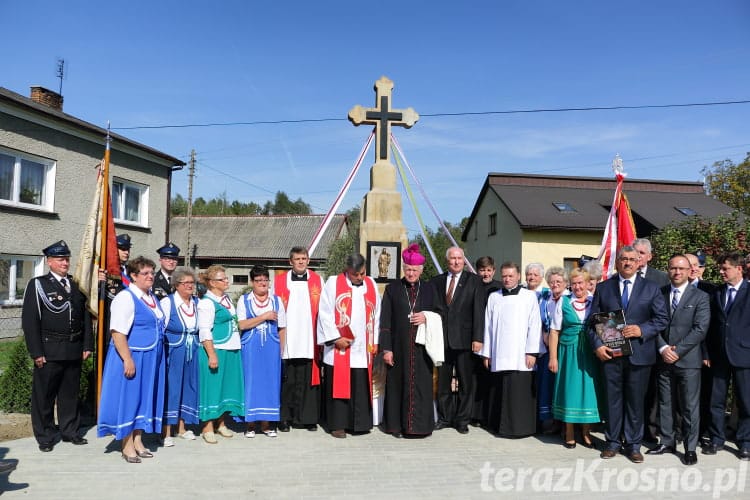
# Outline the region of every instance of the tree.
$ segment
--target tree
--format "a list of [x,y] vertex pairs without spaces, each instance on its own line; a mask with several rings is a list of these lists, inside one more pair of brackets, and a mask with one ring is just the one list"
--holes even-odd
[[291,214],[298,214],[305,215],[311,213],[311,207],[300,198],[293,202],[284,191],[278,191],[276,194],[273,204],[269,201],[264,205],[261,214],[266,215]]
[[[247,203],[236,200],[230,202],[225,192],[207,201],[202,196],[194,200],[192,210],[192,215],[267,215],[290,214],[311,214],[311,207],[300,198],[292,202],[284,192],[278,191],[274,202],[268,201],[262,206],[254,202]],[[187,216],[187,201],[178,193],[172,200],[170,212],[172,216]]]
[[356,206],[346,212],[348,219],[348,233],[343,237],[333,241],[328,250],[328,255],[326,261],[325,271],[327,276],[333,276],[339,274],[345,270],[345,261],[347,256],[358,251],[359,247],[360,206]]
[[750,215],[750,152],[741,163],[735,165],[730,159],[715,162],[711,167],[704,168],[701,172],[705,177],[705,188],[708,194],[735,209]]
[[670,256],[677,253],[693,253],[700,248],[706,255],[706,266],[704,278],[709,281],[720,282],[716,261],[716,257],[725,252],[734,251],[740,252],[744,257],[750,249],[748,238],[750,231],[750,219],[737,211],[730,214],[709,219],[697,216],[690,217],[682,221],[670,224],[651,234],[650,239],[654,248],[654,258],[653,265],[657,268],[666,269]]

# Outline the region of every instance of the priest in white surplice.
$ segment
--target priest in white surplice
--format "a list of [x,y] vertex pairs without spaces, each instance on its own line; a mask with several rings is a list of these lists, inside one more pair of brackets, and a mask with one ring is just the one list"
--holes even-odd
[[316,431],[320,413],[321,386],[320,365],[320,349],[317,344],[317,318],[322,285],[322,279],[318,274],[308,268],[309,256],[306,247],[293,247],[290,252],[290,260],[291,270],[277,277],[274,281],[274,294],[280,297],[286,310],[287,325],[285,343],[282,347],[283,371],[281,390],[281,420],[278,427],[281,432],[288,432],[291,427],[304,427],[311,431]]
[[344,273],[328,278],[321,297],[318,319],[318,343],[324,346],[324,379],[323,384],[326,425],[332,436],[345,439],[347,431],[354,434],[369,432],[373,426],[372,409],[372,361],[377,352],[378,344],[380,309],[380,297],[374,280],[366,275],[364,257],[359,254],[352,254],[346,258],[346,269]]
[[501,280],[504,288],[489,295],[485,316],[484,343],[479,354],[485,358],[485,366],[491,371],[487,425],[489,430],[504,437],[523,437],[536,433],[536,400],[534,374],[537,356],[545,352],[541,332],[541,323],[538,300],[535,293],[520,286],[520,267],[512,262],[504,262],[501,267]]

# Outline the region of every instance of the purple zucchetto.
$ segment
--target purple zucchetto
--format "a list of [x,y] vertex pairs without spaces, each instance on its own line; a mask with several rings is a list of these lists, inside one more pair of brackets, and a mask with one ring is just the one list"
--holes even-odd
[[408,265],[423,265],[426,259],[420,252],[419,245],[413,242],[402,254],[403,262]]

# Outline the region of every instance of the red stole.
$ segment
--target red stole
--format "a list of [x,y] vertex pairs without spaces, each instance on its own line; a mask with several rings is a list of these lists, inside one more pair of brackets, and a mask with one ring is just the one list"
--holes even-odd
[[[349,339],[355,339],[350,327],[352,303],[352,292],[351,287],[347,281],[346,273],[339,274],[336,282],[335,313],[334,320],[341,337]],[[334,352],[333,375],[333,398],[340,399],[349,399],[351,395],[350,348],[342,352],[338,351]],[[366,338],[368,369],[368,376],[370,395],[372,395],[372,355],[375,351],[374,340],[374,314],[377,297],[375,287],[366,277],[363,284],[366,288],[365,293]]]
[[[311,385],[314,386],[320,385],[320,375],[319,364],[320,350],[317,344],[317,320],[319,305],[319,301],[322,288],[321,276],[309,269],[307,269],[308,277],[307,286],[310,300],[312,327],[313,343],[312,371],[311,378]],[[280,297],[284,305],[285,310],[287,309],[290,293],[287,283],[288,273],[283,273],[280,280],[274,281],[274,294]]]

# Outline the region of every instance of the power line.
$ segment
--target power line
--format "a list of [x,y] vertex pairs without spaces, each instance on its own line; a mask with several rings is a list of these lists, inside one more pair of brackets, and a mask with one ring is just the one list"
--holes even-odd
[[[420,114],[421,117],[451,117],[497,115],[522,114],[563,112],[577,112],[623,110],[652,109],[699,107],[746,104],[750,103],[750,100],[735,100],[733,101],[720,101],[708,102],[625,106],[627,105],[605,106],[550,108],[468,112],[444,113],[428,113]],[[267,120],[184,124],[119,127],[112,127],[112,130],[136,130],[181,128],[246,126],[330,122],[339,121],[347,121],[347,118],[312,118],[308,119],[284,120]]]

